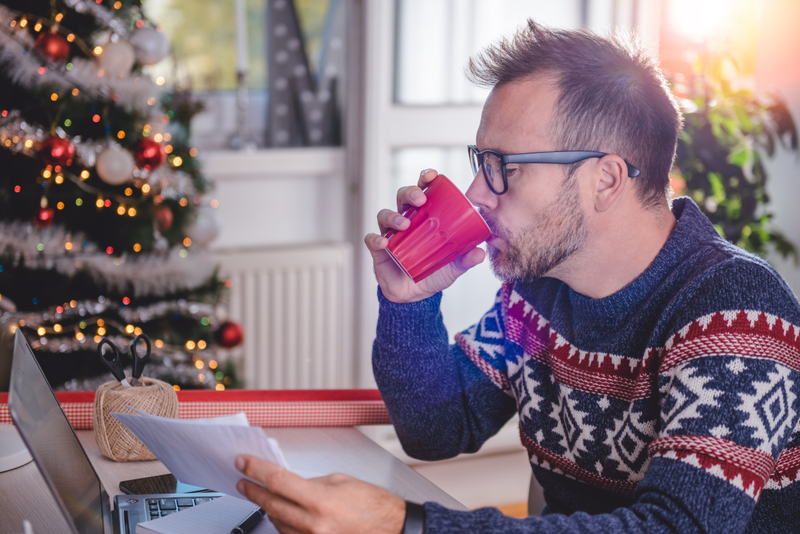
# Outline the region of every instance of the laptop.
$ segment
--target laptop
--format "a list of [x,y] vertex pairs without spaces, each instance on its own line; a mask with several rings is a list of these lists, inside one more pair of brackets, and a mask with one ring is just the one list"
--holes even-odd
[[114,497],[114,510],[111,509],[108,495],[53,392],[20,328],[16,330],[9,390],[9,411],[19,433],[30,452],[73,534],[134,534],[137,523],[173,513],[224,495],[220,493],[168,493],[137,495],[118,495]]

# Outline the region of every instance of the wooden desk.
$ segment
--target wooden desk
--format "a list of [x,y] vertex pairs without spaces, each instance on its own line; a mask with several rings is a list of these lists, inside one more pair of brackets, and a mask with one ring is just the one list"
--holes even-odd
[[[433,501],[452,509],[466,510],[463,505],[352,427],[285,428],[263,428],[265,433],[279,441],[289,463],[294,469],[323,473],[341,472],[380,486],[405,499],[418,502]],[[20,468],[0,474],[0,533],[21,533],[23,518],[31,521],[35,534],[62,533],[67,531],[66,525],[36,465],[32,462]],[[111,496],[119,494],[118,483],[123,480],[168,473],[167,469],[158,460],[118,463],[101,456],[91,430],[81,430],[76,432],[106,490]]]

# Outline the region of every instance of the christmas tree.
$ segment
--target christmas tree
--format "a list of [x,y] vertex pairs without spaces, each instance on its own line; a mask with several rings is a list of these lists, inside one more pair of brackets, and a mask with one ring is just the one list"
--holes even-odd
[[217,350],[241,342],[241,328],[223,319],[225,287],[206,248],[218,232],[217,205],[201,172],[196,149],[189,145],[189,123],[202,106],[188,91],[165,87],[164,80],[147,75],[147,66],[161,62],[169,53],[169,40],[143,13],[140,0],[4,0],[0,2],[0,166],[0,323],[13,331],[22,327],[53,387],[87,391],[112,378],[97,355],[97,344],[106,336],[120,349],[125,364],[130,341],[143,332],[152,340],[152,354],[144,375],[163,379],[178,388],[217,388],[235,386],[232,369],[217,364]]

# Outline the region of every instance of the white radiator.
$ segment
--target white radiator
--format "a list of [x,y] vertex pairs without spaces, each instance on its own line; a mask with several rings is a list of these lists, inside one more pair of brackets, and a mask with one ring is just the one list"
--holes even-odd
[[352,247],[347,242],[299,247],[217,251],[213,254],[219,263],[223,279],[231,278],[230,301],[230,319],[242,325],[244,332],[244,343],[229,353],[237,362],[237,371],[247,389],[318,389],[353,388],[355,383],[353,345]]

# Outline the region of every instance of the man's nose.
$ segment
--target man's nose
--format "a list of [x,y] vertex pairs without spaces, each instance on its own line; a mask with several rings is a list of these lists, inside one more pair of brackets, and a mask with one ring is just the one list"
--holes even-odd
[[479,169],[465,194],[472,204],[484,211],[491,211],[497,206],[498,196],[490,190],[481,169]]

